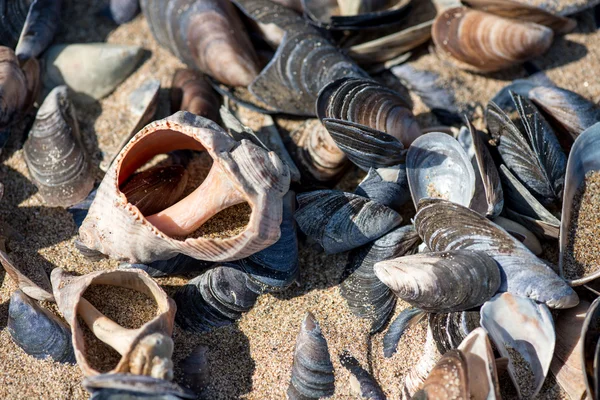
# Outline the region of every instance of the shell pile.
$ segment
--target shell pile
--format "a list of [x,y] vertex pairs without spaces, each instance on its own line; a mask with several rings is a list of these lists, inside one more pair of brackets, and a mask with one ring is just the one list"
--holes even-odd
[[[561,43],[583,17],[600,14],[593,0],[558,14],[524,0],[433,0],[428,15],[420,0],[110,0],[100,17],[118,25],[144,19],[163,55],[176,57],[188,67],[169,70],[170,88],[151,76],[130,93],[124,113],[129,127],[112,133],[116,147],[95,151],[90,144],[102,139],[81,128],[79,112],[87,114],[122,85],[149,56],[140,46],[103,43],[57,43],[55,37],[71,23],[62,19],[73,3],[59,0],[0,0],[0,151],[5,143],[25,161],[28,183],[44,208],[57,208],[72,219],[78,234],[67,246],[91,267],[83,273],[68,263],[32,273],[16,249],[29,241],[10,218],[0,221],[0,262],[15,286],[7,306],[7,330],[16,346],[31,357],[78,365],[84,378],[82,385],[94,399],[170,399],[221,398],[214,388],[211,348],[203,342],[179,361],[174,356],[185,335],[201,337],[232,327],[267,300],[288,301],[305,285],[307,256],[343,260],[345,267],[336,285],[350,312],[370,325],[360,345],[371,346],[371,337],[384,338],[378,354],[361,355],[328,344],[337,321],[310,310],[286,316],[299,327],[295,344],[273,344],[273,352],[287,347],[287,386],[272,389],[288,399],[343,398],[341,386],[358,399],[386,399],[389,393],[401,393],[404,399],[447,399],[554,398],[544,386],[556,383],[556,392],[575,400],[600,399],[600,106],[585,96],[553,83],[535,61]],[[416,66],[419,57],[431,57],[447,71],[482,80],[512,76],[478,108],[461,105],[443,75]],[[425,335],[418,360],[405,368],[394,384],[378,382],[377,360],[408,354],[402,339],[418,326]],[[146,298],[147,315],[134,308],[134,300],[114,301],[123,294]],[[428,119],[417,113],[417,104],[432,111]],[[261,329],[272,332],[282,328],[271,321]],[[97,363],[115,357],[109,369]]]

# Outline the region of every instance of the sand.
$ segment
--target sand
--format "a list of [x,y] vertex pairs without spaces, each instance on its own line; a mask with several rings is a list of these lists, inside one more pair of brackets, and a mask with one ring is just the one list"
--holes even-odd
[[[289,382],[293,348],[302,319],[306,311],[312,311],[319,321],[330,350],[336,377],[336,390],[333,399],[350,399],[349,373],[339,363],[338,354],[347,349],[365,368],[373,373],[390,399],[399,399],[404,375],[416,363],[422,352],[426,331],[424,322],[410,329],[402,339],[396,354],[390,359],[383,358],[382,342],[383,332],[369,337],[369,323],[352,316],[340,294],[338,286],[346,263],[346,254],[325,256],[313,243],[302,241],[300,251],[300,273],[297,283],[282,293],[260,296],[255,307],[236,324],[205,335],[192,334],[175,327],[174,335],[176,364],[200,344],[209,347],[210,383],[202,395],[211,399],[282,399]],[[65,0],[62,26],[55,42],[106,42],[139,45],[148,50],[139,68],[113,93],[101,101],[85,105],[75,104],[85,145],[96,168],[105,154],[109,155],[136,123],[127,113],[127,99],[130,93],[148,79],[159,79],[162,85],[156,119],[170,115],[169,89],[174,71],[184,65],[166,50],[159,47],[151,35],[145,20],[142,16],[118,28],[96,14],[105,5],[103,0],[78,1]],[[0,220],[10,224],[23,240],[9,240],[8,247],[12,260],[31,276],[43,270],[48,274],[56,267],[81,274],[117,267],[118,262],[107,260],[89,262],[75,248],[76,227],[70,214],[65,209],[46,207],[30,180],[21,151],[22,138],[13,136],[0,157],[0,180],[5,186],[5,194],[0,205]],[[0,399],[86,399],[87,394],[80,385],[83,377],[78,367],[37,360],[27,355],[12,342],[6,328],[8,299],[17,286],[0,271],[0,366]],[[576,31],[559,38],[547,54],[534,62],[557,83],[596,101],[600,99],[600,86],[592,72],[597,70],[600,51],[600,41],[591,13],[576,17],[580,25]],[[490,98],[511,80],[526,76],[525,70],[520,66],[486,76],[455,70],[423,48],[409,64],[437,72],[446,86],[454,90],[460,111],[470,115],[478,127],[483,127],[483,110]],[[422,127],[440,125],[436,117],[413,94],[414,112]],[[337,188],[352,191],[365,173],[352,167]],[[553,379],[549,378],[538,398],[548,399],[564,398]],[[190,278],[175,277],[156,280],[171,295]],[[298,121],[278,119],[284,133],[292,128]],[[198,169],[207,171],[210,160],[202,160]],[[581,0],[567,0],[555,3],[563,7]],[[120,300],[132,301],[131,295],[121,293]],[[395,315],[408,305],[399,301]],[[515,398],[505,391],[505,399]],[[97,170],[98,180],[103,175]]]

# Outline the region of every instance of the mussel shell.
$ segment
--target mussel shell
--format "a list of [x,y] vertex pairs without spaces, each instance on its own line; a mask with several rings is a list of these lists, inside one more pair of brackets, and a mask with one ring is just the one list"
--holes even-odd
[[209,350],[208,346],[203,345],[199,345],[184,359],[180,361],[178,365],[183,374],[183,382],[198,394],[199,394],[208,386],[210,379],[210,366],[208,360],[208,354]]
[[389,207],[397,211],[410,199],[410,193],[405,164],[400,164],[392,167],[376,169],[370,168],[365,178],[359,184],[354,193],[364,197],[366,197]]
[[0,46],[0,128],[4,128],[18,120],[27,105],[28,87],[28,82],[26,76],[19,66],[18,60],[15,55],[12,49]]
[[2,22],[0,25],[0,45],[12,48],[16,46],[26,20],[30,6],[34,0],[0,0],[0,19]]
[[132,268],[141,269],[153,277],[162,277],[202,272],[211,267],[215,263],[199,260],[179,253],[178,255],[167,260],[160,260],[147,264],[137,264],[123,263],[119,265],[119,269],[127,269]]
[[408,308],[403,310],[389,326],[383,339],[383,349],[384,357],[389,358],[397,351],[397,347],[400,340],[407,329],[417,324],[426,316],[425,312],[416,308]]
[[125,374],[102,374],[86,377],[83,382],[83,385],[87,391],[91,393],[91,399],[98,400],[139,399],[150,398],[159,400],[191,399],[195,399],[196,395],[192,392],[172,382],[143,375]]
[[340,364],[351,373],[350,384],[351,389],[355,395],[362,399],[377,400],[386,400],[386,397],[383,391],[373,376],[361,366],[357,359],[352,356],[348,351],[345,351],[339,356]]
[[504,229],[514,237],[524,244],[531,252],[537,256],[541,255],[543,251],[541,243],[539,241],[532,232],[527,229],[522,225],[510,219],[499,216],[493,219],[492,221]]
[[219,118],[219,112],[220,98],[204,75],[199,72],[188,69],[178,69],[174,75],[171,87],[171,111],[185,110],[210,119],[217,122]]
[[317,26],[332,30],[355,30],[373,28],[380,28],[385,26],[398,24],[406,15],[410,9],[411,0],[381,1],[365,0],[358,2],[352,2],[352,5],[359,4],[358,9],[352,10],[343,10],[344,2],[340,2],[332,1],[303,0],[302,3],[304,12],[308,19]]
[[597,398],[598,392],[598,373],[597,350],[600,343],[600,324],[597,323],[600,316],[600,298],[596,298],[587,311],[581,332],[581,337],[583,338],[582,359],[582,364],[587,392],[588,397],[591,399]]
[[292,367],[291,380],[287,392],[288,399],[293,400],[301,400],[315,398],[330,397],[334,392],[334,372],[328,349],[327,343],[322,333],[319,325],[312,313],[308,312],[303,321],[298,335],[294,352],[294,359]]
[[53,40],[59,26],[62,0],[34,0],[31,5],[17,45],[15,52],[20,61],[23,62],[31,58],[37,58],[50,44]]
[[320,190],[297,195],[299,208],[294,215],[299,228],[307,235],[317,240],[328,254],[343,252],[363,245],[382,236],[401,223],[403,219],[399,214],[387,207],[363,197],[354,194],[331,190]]
[[14,292],[11,297],[8,312],[7,328],[14,341],[28,354],[39,359],[50,357],[55,361],[75,364],[75,357],[71,340],[71,333],[67,324],[41,306],[37,302],[26,295],[19,289]]
[[432,132],[424,135],[415,140],[408,150],[406,162],[408,180],[415,209],[421,199],[427,197],[443,198],[465,206],[470,206],[475,190],[475,174],[471,162],[463,149],[457,141],[449,135],[439,132]]
[[399,297],[403,300],[418,308],[428,312],[442,312],[463,311],[480,305],[490,299],[497,291],[501,283],[500,271],[495,261],[483,252],[475,252],[464,250],[457,250],[445,252],[433,252],[406,256],[376,263],[374,267],[375,275]]
[[110,15],[114,22],[120,25],[128,22],[132,20],[140,11],[140,7],[139,0],[110,0],[109,11],[110,11]]
[[450,350],[458,348],[465,338],[474,330],[480,326],[479,320],[480,316],[479,311],[459,311],[461,312],[443,313],[429,314],[429,320],[428,322],[439,352],[443,354]]
[[435,366],[425,381],[422,388],[413,397],[414,400],[419,400],[434,399],[438,400],[469,399],[469,385],[467,367],[465,358],[461,351],[457,350],[451,350],[444,354]]

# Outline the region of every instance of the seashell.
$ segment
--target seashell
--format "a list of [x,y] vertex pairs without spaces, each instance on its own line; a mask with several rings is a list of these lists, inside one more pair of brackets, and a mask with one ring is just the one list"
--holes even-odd
[[68,326],[56,316],[42,307],[34,300],[30,298],[21,290],[16,290],[11,296],[8,311],[7,328],[14,342],[28,354],[39,359],[50,357],[55,361],[67,363],[75,363],[75,357],[71,340],[71,333]]
[[140,11],[140,7],[139,0],[110,0],[109,10],[111,18],[119,25],[124,24],[134,19]]
[[181,254],[167,260],[161,260],[152,262],[147,265],[143,264],[139,264],[121,263],[118,268],[121,269],[141,269],[149,275],[153,277],[163,277],[193,273],[200,273],[213,266],[213,263],[195,259],[191,257]]
[[583,358],[583,339],[582,330],[586,313],[590,306],[587,301],[583,300],[575,307],[564,311],[558,314],[555,318],[555,328],[556,340],[554,356],[550,365],[550,369],[555,377],[557,382],[568,395],[572,399],[583,399],[586,392],[585,373],[582,362]]
[[219,81],[232,86],[248,86],[259,72],[257,56],[241,22],[230,2],[223,0],[213,0],[200,2],[193,0],[141,0],[141,7],[156,40],[192,68],[196,68]]
[[382,63],[386,66],[404,56],[411,50],[419,46],[428,41],[431,37],[431,28],[434,21],[427,21],[408,28],[358,44],[354,44],[347,48],[349,56],[361,65],[368,65],[376,63]]
[[12,48],[16,46],[26,20],[30,7],[34,0],[3,0],[0,4],[0,20],[3,22],[0,25],[0,45]]
[[32,179],[47,204],[51,206],[69,206],[77,203],[86,198],[94,184],[94,179],[87,154],[81,140],[81,136],[74,108],[68,97],[66,86],[59,86],[52,90],[44,101],[37,114],[24,146],[24,156]]
[[438,119],[443,125],[452,125],[460,123],[461,119],[458,108],[455,102],[454,92],[446,87],[441,77],[436,73],[432,71],[422,70],[417,69],[408,64],[393,66],[390,70],[410,91],[416,94]]
[[576,26],[576,20],[553,14],[539,7],[532,6],[525,3],[509,0],[460,0],[465,4],[474,9],[482,11],[507,18],[515,19],[521,21],[530,22],[549,27],[557,33],[567,33],[573,30]]
[[196,395],[188,390],[172,382],[144,375],[122,374],[107,373],[93,376],[87,376],[83,381],[83,385],[86,390],[91,393],[90,399],[98,400],[105,399],[115,400],[120,399],[142,399],[150,397],[158,400],[195,399]]
[[320,326],[312,313],[307,312],[303,321],[298,335],[294,352],[294,359],[292,367],[291,380],[287,392],[287,398],[291,400],[310,399],[314,399],[333,396],[334,390],[334,373],[333,366],[330,359],[327,343],[321,332]]
[[525,131],[525,135],[521,132],[508,116],[493,103],[489,104],[486,111],[486,118],[491,136],[498,142],[497,149],[507,167],[538,200],[546,206],[560,202],[564,185],[564,177],[566,166],[566,158],[558,141],[549,125],[530,101],[515,93],[511,93],[512,97],[519,116],[519,120]]
[[[596,266],[585,265],[579,261],[574,253],[574,234],[572,230],[576,229],[579,209],[575,210],[576,197],[585,183],[586,174],[600,170],[600,163],[594,151],[600,143],[600,124],[596,124],[583,132],[575,141],[570,151],[567,167],[563,201],[562,218],[560,226],[559,274],[564,277],[570,285],[579,285],[587,283],[599,277],[600,271]],[[578,235],[589,235],[594,236],[594,232],[578,232]]]
[[[114,258],[135,263],[145,263],[170,258],[179,253],[207,261],[220,261],[244,258],[271,245],[279,239],[283,196],[288,190],[290,177],[288,169],[274,153],[269,153],[246,140],[239,143],[230,138],[218,125],[204,118],[185,112],[179,112],[170,117],[151,123],[138,133],[121,152],[106,174],[88,214],[79,231],[81,243],[90,249],[97,250]],[[127,203],[126,196],[117,189],[131,174],[155,155],[180,149],[189,149],[208,152],[213,159],[212,167],[206,179],[195,191],[172,206],[154,215],[144,217],[138,209]],[[250,220],[244,231],[232,237],[221,239],[194,237],[183,240],[179,238],[193,232],[220,210],[246,201],[252,209]],[[112,218],[104,218],[108,209]],[[204,204],[200,210],[193,204]],[[189,215],[189,210],[195,210],[194,215]]]
[[559,235],[560,221],[537,200],[520,182],[509,170],[505,165],[501,165],[499,171],[503,187],[503,193],[506,193],[507,203],[513,208],[519,212],[514,211],[510,208],[505,208],[505,212],[509,218],[521,224],[531,230],[539,236],[557,239]]
[[51,43],[58,29],[60,19],[62,0],[34,0],[31,4],[22,30],[15,51],[17,57],[21,63],[31,58],[37,58]]
[[294,145],[290,149],[290,154],[304,173],[303,175],[318,182],[328,182],[337,180],[348,167],[348,160],[344,152],[340,150],[326,128],[324,127],[318,119],[308,119],[302,123],[299,127],[290,134],[290,138]]
[[281,235],[279,240],[272,245],[258,252],[238,261],[238,263],[244,272],[248,274],[249,281],[254,284],[249,286],[258,293],[262,293],[282,290],[286,288],[296,279],[299,270],[298,263],[298,241],[294,216],[296,197],[295,192],[290,191],[283,197],[283,212],[282,221],[280,227]]
[[573,308],[578,302],[578,296],[547,264],[533,255],[524,245],[501,228],[474,211],[460,205],[440,199],[423,199],[419,204],[419,209],[414,219],[416,230],[430,249],[436,251],[465,250],[484,251],[497,262],[501,271],[502,281],[499,291],[527,297],[547,305],[552,308]]
[[380,400],[386,400],[386,397],[381,388],[373,376],[369,372],[362,368],[359,362],[346,350],[339,356],[340,364],[351,373],[350,380],[350,388],[354,395],[361,399]]
[[426,335],[426,341],[424,345],[423,353],[418,361],[405,375],[403,390],[403,398],[411,399],[415,394],[423,385],[428,376],[442,356],[438,350],[432,335],[431,329],[428,327]]
[[125,196],[130,204],[138,208],[143,215],[151,215],[159,212],[169,207],[177,202],[182,196],[187,184],[188,174],[184,166],[178,165],[171,165],[163,167],[158,166],[132,175],[124,182],[120,185],[119,189]]
[[463,311],[459,312],[429,314],[429,318],[428,322],[438,349],[441,354],[445,354],[449,350],[457,349],[466,337],[479,326],[480,315],[478,311]]
[[541,255],[543,251],[541,244],[532,232],[528,230],[523,226],[518,223],[503,217],[499,216],[491,220],[496,224],[501,227],[505,230],[512,236],[518,240],[526,246],[531,252],[537,256]]
[[404,333],[407,329],[417,324],[426,316],[425,312],[416,308],[407,308],[401,312],[393,322],[389,326],[383,340],[384,350],[384,357],[388,358],[392,357],[394,353],[396,353],[398,344]]
[[221,264],[216,267],[208,270],[190,281],[176,292],[174,297],[178,310],[176,317],[178,325],[187,330],[198,333],[207,332],[220,327],[228,325],[241,318],[242,314],[250,310],[257,300],[258,294],[250,289],[248,284],[249,276],[238,269],[236,265],[230,264]]
[[303,10],[309,21],[313,23],[317,26],[331,30],[357,30],[371,28],[379,28],[387,26],[396,25],[405,17],[410,9],[411,0],[405,0],[383,1],[379,0],[345,1],[328,1],[302,0]]
[[[21,68],[13,50],[7,47],[0,46],[0,129],[3,129],[18,121],[31,106],[38,94],[39,78],[39,63],[35,60],[28,60]],[[19,4],[20,0],[14,2]]]
[[[173,376],[173,365],[171,359],[173,348],[173,342],[171,338],[176,307],[174,303],[150,277],[141,271],[125,270],[100,271],[80,276],[72,276],[59,268],[55,268],[50,275],[56,301],[59,309],[71,327],[75,357],[80,368],[86,377],[100,374],[91,367],[86,358],[84,339],[78,316],[82,318],[96,337],[116,350],[122,357],[117,365],[110,373],[130,373],[140,375],[149,375],[155,378],[171,380]],[[98,311],[95,307],[82,297],[87,288],[92,284],[117,286],[139,291],[154,299],[158,308],[158,315],[137,329],[126,329],[111,320]]]
[[582,361],[581,365],[584,372],[583,376],[585,380],[586,391],[589,398],[593,399],[597,398],[599,388],[598,375],[598,345],[600,337],[598,320],[600,299],[596,298],[589,307],[585,316],[581,332],[582,346]]
[[573,139],[600,120],[600,107],[577,93],[561,88],[553,86],[539,86],[531,89],[528,93],[529,98],[549,119],[554,126],[558,126],[569,133]]
[[412,225],[407,225],[393,230],[371,243],[352,251],[349,255],[346,270],[351,273],[340,285],[340,293],[347,302],[350,309],[354,314],[362,318],[366,318],[372,320],[371,331],[376,332],[380,330],[392,314],[396,303],[396,298],[386,285],[381,282],[374,273],[373,267],[376,262],[401,256],[414,250],[420,239]]
[[394,211],[385,206],[354,194],[331,190],[319,190],[300,194],[297,197],[299,208],[294,215],[300,229],[304,233],[317,241],[324,249],[327,254],[343,252],[363,245],[380,237],[402,223],[402,217]]
[[173,78],[171,90],[171,110],[173,113],[180,110],[187,111],[214,121],[218,123],[219,117],[219,109],[221,101],[218,95],[214,90],[209,82],[202,73],[188,69],[177,69]]
[[374,266],[375,273],[380,280],[394,292],[398,297],[416,307],[428,312],[446,312],[461,311],[481,305],[488,300],[497,292],[501,282],[500,272],[495,261],[483,252],[476,252],[461,250],[444,252],[434,252],[406,256],[378,262]]
[[[403,146],[407,148],[421,133],[419,126],[412,113],[410,106],[400,94],[372,80],[361,78],[344,78],[333,81],[322,88],[319,94],[316,105],[317,116],[324,122],[328,118],[340,123],[344,121],[367,127],[379,133],[386,133],[402,142]],[[331,134],[331,129],[326,125]]]
[[71,206],[67,208],[67,212],[71,213],[76,226],[80,227],[87,214],[92,203],[95,198],[97,190],[95,189],[90,192],[86,198],[78,203]]
[[178,366],[183,371],[183,380],[186,385],[192,389],[195,393],[199,394],[208,386],[210,378],[210,367],[208,361],[208,354],[209,348],[204,345],[198,345],[186,358],[179,362]]
[[365,197],[398,211],[406,202],[410,200],[410,193],[405,164],[400,164],[392,167],[375,169],[370,168],[365,178],[359,184],[354,193]]
[[427,197],[443,198],[465,206],[470,206],[475,190],[475,174],[470,160],[460,144],[455,139],[448,135],[440,132],[432,132],[419,137],[411,146],[408,151],[406,160],[407,174],[411,195],[416,209],[420,199]]
[[508,369],[509,375],[520,397],[527,399],[534,398],[539,392],[548,372],[554,351],[555,341],[555,334],[552,316],[546,305],[537,303],[531,299],[515,296],[509,293],[504,293],[496,296],[481,307],[481,325],[487,332],[501,355],[509,360]]
[[419,399],[437,399],[441,400],[460,399],[468,399],[470,394],[469,387],[469,377],[465,358],[461,351],[457,350],[450,350],[439,360],[425,381],[422,388],[412,397],[416,400]]
[[542,55],[550,48],[554,35],[551,29],[539,24],[506,18],[464,7],[457,7],[445,10],[437,16],[432,28],[432,37],[437,49],[453,63],[460,68],[480,72],[490,72],[497,71]]
[[37,266],[38,271],[35,271],[35,275],[38,277],[37,282],[33,281],[15,266],[5,251],[4,240],[5,242],[5,237],[0,237],[0,263],[8,275],[25,295],[36,300],[45,301],[54,301],[54,295],[42,287],[50,288],[51,286],[45,271],[41,266]]
[[64,44],[51,46],[45,53],[43,57],[44,61],[43,81],[44,87],[48,90],[61,85],[66,85],[72,90],[77,101],[89,103],[93,99],[98,100],[104,98],[109,94],[135,70],[143,55],[142,49],[136,46],[101,43],[88,43],[86,44]]
[[464,357],[467,368],[470,395],[469,399],[476,400],[485,400],[495,398],[501,399],[498,379],[498,375],[496,367],[496,362],[492,348],[486,331],[480,327],[473,330],[462,342],[458,347],[458,349]]

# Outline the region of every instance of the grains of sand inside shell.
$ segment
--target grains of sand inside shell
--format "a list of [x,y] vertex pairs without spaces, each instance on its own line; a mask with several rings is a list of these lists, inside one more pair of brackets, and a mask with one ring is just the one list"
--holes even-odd
[[505,344],[509,354],[509,358],[514,370],[514,373],[522,398],[527,399],[533,398],[531,397],[536,388],[535,381],[535,376],[529,362],[514,348]]
[[574,279],[581,278],[597,271],[600,267],[600,171],[592,171],[586,175],[584,182],[578,190],[573,201],[573,214],[569,230],[569,239],[567,245],[567,250],[565,256],[565,277],[569,279]]

